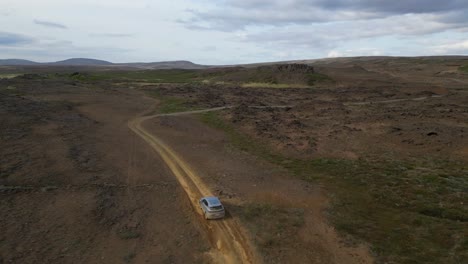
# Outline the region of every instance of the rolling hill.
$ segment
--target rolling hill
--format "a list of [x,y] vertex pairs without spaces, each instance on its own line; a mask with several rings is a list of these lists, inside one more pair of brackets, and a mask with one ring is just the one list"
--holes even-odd
[[35,65],[41,64],[33,61],[18,59],[0,59],[0,66],[16,66],[20,65],[24,66]]
[[107,61],[101,60],[92,59],[84,58],[73,58],[65,60],[49,63],[46,64],[57,65],[76,66],[109,66],[114,64],[112,63]]
[[151,69],[203,69],[211,66],[207,66],[193,63],[189,61],[182,61],[184,60],[176,61],[150,62],[148,63],[141,62],[133,63],[113,63],[108,61],[86,58],[72,58],[64,60],[53,62],[40,63],[32,61],[27,60],[15,59],[6,59],[0,60],[0,66],[80,66],[103,67],[128,68]]

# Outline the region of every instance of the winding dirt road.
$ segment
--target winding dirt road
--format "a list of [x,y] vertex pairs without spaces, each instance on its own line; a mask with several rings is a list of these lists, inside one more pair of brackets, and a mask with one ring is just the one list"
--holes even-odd
[[185,191],[191,202],[193,209],[200,214],[200,222],[207,232],[209,238],[214,250],[210,253],[214,261],[220,263],[257,263],[261,262],[245,232],[238,222],[233,217],[228,217],[222,220],[216,221],[206,221],[201,216],[202,214],[198,204],[199,199],[204,196],[209,196],[214,195],[192,168],[174,151],[160,139],[146,130],[142,125],[143,121],[162,116],[168,116],[192,114],[226,109],[231,107],[227,106],[203,110],[146,116],[140,116],[133,119],[128,122],[128,127],[143,139],[159,154],[175,176]]
[[[142,124],[146,121],[157,117],[168,116],[176,116],[194,114],[221,110],[233,108],[235,106],[225,106],[208,109],[165,114],[147,115],[143,114],[133,119],[128,122],[128,127],[148,143],[161,157],[175,176],[187,195],[193,208],[200,216],[200,223],[206,231],[213,249],[210,254],[214,261],[220,263],[261,263],[260,259],[241,225],[231,216],[219,221],[207,221],[203,219],[201,211],[199,207],[199,199],[204,196],[212,196],[213,194],[210,189],[190,166],[173,150],[159,138],[144,128]],[[418,101],[441,96],[432,96],[430,97],[424,97],[405,99],[397,99],[381,101],[365,102],[358,102],[344,103],[347,105],[361,105],[375,103],[391,103],[411,100]],[[284,105],[279,105],[275,106],[247,106],[250,108],[288,108],[294,106]]]

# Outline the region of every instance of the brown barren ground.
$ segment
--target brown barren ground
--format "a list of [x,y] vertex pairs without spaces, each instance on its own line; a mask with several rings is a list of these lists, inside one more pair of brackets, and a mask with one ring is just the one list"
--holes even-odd
[[[135,83],[59,75],[24,76],[0,81],[0,252],[0,263],[221,263],[225,262],[304,263],[465,263],[468,257],[467,197],[468,129],[468,75],[458,69],[467,62],[463,59],[416,59],[363,58],[314,62],[315,70],[333,79],[310,88],[242,88],[234,84],[152,84],[143,80]],[[207,194],[218,195],[227,207],[227,220],[206,222],[200,215],[196,203],[199,197]],[[192,109],[226,108],[214,112],[174,116],[153,116],[163,112],[179,112]],[[278,108],[268,106],[291,106]]]
[[[271,204],[275,206],[291,210],[293,214],[300,214],[297,225],[290,226],[289,219],[277,219],[285,226],[273,234],[266,234],[261,231],[252,233],[252,238],[259,246],[266,263],[371,263],[372,259],[365,246],[353,247],[346,247],[340,240],[333,228],[328,225],[323,213],[327,206],[327,200],[320,188],[303,182],[289,175],[283,170],[247,154],[233,149],[225,148],[228,138],[218,131],[210,128],[192,117],[174,117],[168,116],[148,121],[148,129],[156,133],[179,153],[184,153],[185,160],[193,166],[195,171],[199,171],[201,179],[209,185],[224,202],[233,218],[237,218],[244,214],[243,207],[253,204]],[[268,225],[277,225],[276,221],[272,220]],[[273,240],[281,244],[270,244]]]

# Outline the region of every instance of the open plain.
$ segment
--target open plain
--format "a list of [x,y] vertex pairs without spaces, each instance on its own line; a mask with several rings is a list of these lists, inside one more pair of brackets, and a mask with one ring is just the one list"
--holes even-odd
[[[296,62],[297,64],[269,64],[183,70],[143,70],[131,68],[32,66],[0,66],[0,256],[1,263],[467,263],[468,257],[468,57],[423,57],[419,58],[359,57]],[[218,195],[228,209],[225,220],[205,221],[196,203],[201,195]]]

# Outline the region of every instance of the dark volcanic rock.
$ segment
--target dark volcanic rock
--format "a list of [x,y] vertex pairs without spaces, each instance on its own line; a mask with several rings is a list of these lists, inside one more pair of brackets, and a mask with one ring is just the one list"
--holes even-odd
[[303,73],[314,73],[314,69],[313,67],[306,64],[279,64],[273,66],[279,71],[284,72]]

